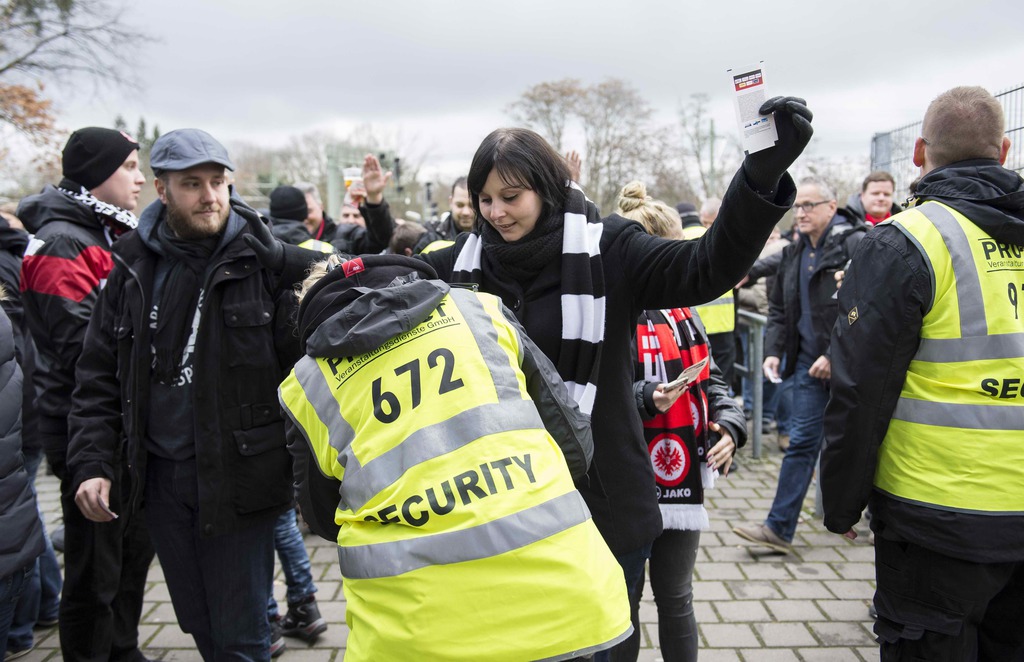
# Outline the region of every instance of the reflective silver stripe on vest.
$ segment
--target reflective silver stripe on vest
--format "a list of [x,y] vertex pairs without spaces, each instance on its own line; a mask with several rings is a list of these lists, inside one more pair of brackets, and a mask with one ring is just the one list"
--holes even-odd
[[[425,428],[416,431],[395,447],[360,467],[353,455],[346,466],[346,472],[341,491],[346,503],[354,510],[359,510],[377,494],[400,479],[409,468],[456,450],[484,436],[503,432],[530,429],[542,429],[544,425],[532,400],[521,400],[517,402],[501,402],[482,405]],[[351,457],[351,448],[342,453]]]
[[939,363],[1010,359],[1024,356],[1024,333],[1013,333],[978,337],[952,338],[945,339],[923,338],[914,359],[926,362]]
[[584,522],[591,516],[580,494],[574,490],[536,506],[471,528],[417,537],[405,540],[350,547],[340,546],[338,551],[342,576],[347,579],[370,579],[395,576],[426,567],[488,558],[520,548],[552,536]]
[[985,430],[1020,430],[1022,425],[1021,408],[1016,406],[972,405],[928,401],[900,396],[893,418],[911,423],[955,428]]
[[[487,341],[482,344],[477,342],[478,348],[490,372],[491,378],[500,399],[511,395],[516,399],[521,398],[517,374],[509,364],[509,357],[500,346],[492,317],[484,308],[476,294],[464,290],[454,289],[449,292],[450,297],[455,301],[473,333],[474,338],[482,337]],[[501,317],[502,322],[507,322]]]
[[925,204],[916,208],[933,223],[945,242],[951,258],[957,292],[961,337],[978,336],[986,336],[988,332],[982,290],[978,273],[969,241],[963,229],[949,210],[938,204]]
[[330,445],[339,452],[339,462],[346,467],[341,454],[350,444],[354,436],[354,430],[341,414],[338,402],[332,394],[333,389],[327,381],[316,360],[306,355],[294,367],[296,378],[303,390],[308,401],[321,421],[329,431]]
[[630,623],[624,632],[612,639],[606,642],[556,656],[542,659],[536,662],[558,662],[580,658],[589,658],[595,653],[612,647],[628,638],[633,632],[633,625]]
[[961,508],[954,507],[946,505],[938,506],[936,504],[917,500],[893,494],[875,485],[874,489],[885,494],[890,498],[917,506],[938,510],[976,515],[993,516],[1020,516],[1024,515],[1024,511],[989,511]]
[[707,303],[700,304],[696,307],[701,309],[715,306],[734,305],[734,297],[731,295],[727,297],[724,296]]

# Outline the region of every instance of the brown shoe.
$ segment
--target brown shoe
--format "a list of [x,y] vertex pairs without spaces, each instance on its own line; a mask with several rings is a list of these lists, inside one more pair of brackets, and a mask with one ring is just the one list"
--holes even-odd
[[791,544],[783,540],[764,524],[753,527],[734,527],[733,532],[742,538],[751,542],[767,547],[776,552],[782,554],[788,554],[793,551]]

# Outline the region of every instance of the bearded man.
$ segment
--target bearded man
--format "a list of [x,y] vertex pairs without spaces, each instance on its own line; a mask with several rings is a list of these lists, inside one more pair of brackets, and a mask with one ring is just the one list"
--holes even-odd
[[[298,280],[307,263],[300,248],[287,247],[273,273],[262,267],[243,238],[254,230],[232,205],[255,217],[239,199],[231,199],[229,170],[235,169],[224,147],[207,133],[185,128],[162,135],[153,146],[151,160],[158,199],[141,214],[138,230],[114,246],[114,267],[89,324],[72,402],[69,459],[78,507],[89,520],[106,523],[117,517],[144,517],[165,575],[180,628],[192,635],[204,659],[269,660],[270,628],[267,619],[267,588],[272,582],[275,520],[292,504],[291,466],[275,389],[299,356],[289,323],[292,297],[285,287]],[[110,507],[111,485],[118,475],[113,468],[123,442],[129,470],[129,497],[115,516]]]

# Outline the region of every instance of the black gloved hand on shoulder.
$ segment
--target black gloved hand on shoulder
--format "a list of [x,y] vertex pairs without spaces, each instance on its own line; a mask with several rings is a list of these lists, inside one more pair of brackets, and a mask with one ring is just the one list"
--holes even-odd
[[251,233],[244,236],[244,241],[254,251],[259,262],[270,271],[279,275],[283,270],[285,265],[284,242],[274,236],[267,224],[258,212],[237,198],[232,198],[230,202],[232,209],[246,220]]
[[787,170],[800,155],[808,143],[813,133],[811,122],[814,114],[807,108],[805,99],[794,97],[774,97],[763,104],[759,110],[762,115],[775,114],[775,122],[779,139],[773,147],[746,155],[743,166],[748,182],[755,191],[762,194],[768,194],[776,191],[780,180]]

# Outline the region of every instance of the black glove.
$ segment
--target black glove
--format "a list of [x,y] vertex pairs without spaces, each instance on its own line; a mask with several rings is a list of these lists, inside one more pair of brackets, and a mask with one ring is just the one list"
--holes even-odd
[[778,134],[778,140],[775,146],[747,155],[744,160],[743,166],[748,182],[757,192],[765,194],[776,190],[781,179],[785,172],[800,155],[808,143],[813,133],[811,122],[813,116],[803,99],[795,97],[774,97],[763,104],[759,110],[762,115],[775,114],[775,122]]
[[259,262],[266,268],[275,274],[279,274],[283,271],[285,262],[284,249],[284,242],[275,237],[266,223],[259,213],[237,198],[232,198],[230,202],[232,209],[246,220],[251,233],[244,236],[244,241],[254,251]]

